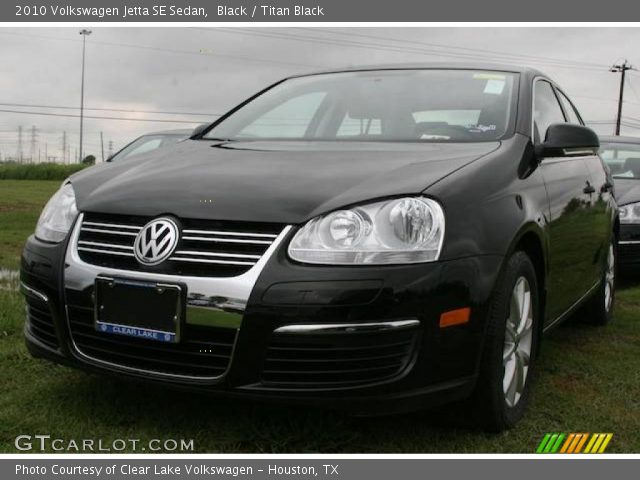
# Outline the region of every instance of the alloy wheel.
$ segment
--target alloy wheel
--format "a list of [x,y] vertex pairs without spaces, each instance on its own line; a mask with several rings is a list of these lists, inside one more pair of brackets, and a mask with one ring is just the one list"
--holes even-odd
[[513,289],[510,302],[509,313],[506,323],[503,357],[504,374],[503,379],[503,390],[506,403],[510,407],[514,407],[518,402],[523,394],[529,368],[533,335],[533,314],[532,295],[530,285],[527,279],[521,275],[517,280]]
[[615,285],[615,260],[614,247],[612,243],[609,248],[607,259],[607,264],[605,274],[605,293],[604,297],[605,301],[605,311],[609,312],[611,309],[613,301],[613,296]]

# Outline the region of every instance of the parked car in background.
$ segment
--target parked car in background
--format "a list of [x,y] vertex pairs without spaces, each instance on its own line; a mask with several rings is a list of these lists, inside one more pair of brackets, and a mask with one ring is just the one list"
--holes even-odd
[[558,86],[538,70],[482,65],[420,65],[357,68],[288,78],[264,90],[182,143],[126,161],[118,161],[73,175],[49,201],[23,251],[21,280],[28,307],[25,335],[31,354],[87,370],[252,398],[389,413],[472,397],[477,421],[492,431],[508,428],[524,416],[542,335],[584,305],[588,319],[601,325],[611,320],[615,293],[615,258],[618,214],[607,171],[598,154],[599,141]]
[[132,158],[132,157],[174,144],[182,140],[189,138],[194,131],[191,129],[178,129],[151,133],[143,135],[135,139],[113,155],[108,158],[106,162],[114,162]]
[[601,144],[600,155],[607,164],[614,179],[616,197],[620,213],[619,262],[620,267],[627,270],[637,270],[640,266],[640,138],[634,137],[612,136],[600,136]]

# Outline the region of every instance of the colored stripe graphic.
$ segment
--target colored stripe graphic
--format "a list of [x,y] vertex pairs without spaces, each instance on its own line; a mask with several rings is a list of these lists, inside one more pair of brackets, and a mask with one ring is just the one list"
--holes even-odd
[[544,451],[544,449],[551,436],[551,434],[547,433],[543,438],[536,451],[536,453],[543,453]]
[[581,433],[581,438],[574,452],[572,453],[580,453],[583,447],[586,442],[589,435],[587,433],[583,433],[582,435]]
[[559,434],[557,439],[555,443],[552,448],[551,447],[550,453],[557,453],[561,446],[563,441],[566,436],[565,434]]
[[598,453],[604,453],[605,450],[611,440],[613,436],[613,434],[612,433],[608,433],[605,438],[602,444]]
[[592,434],[586,433],[574,433],[567,434],[559,433],[546,433],[536,450],[536,453],[543,454],[552,454],[556,453],[569,454],[588,453],[595,454],[604,453],[613,436],[613,433],[596,433]]
[[569,447],[574,441],[576,434],[575,433],[571,433],[567,438],[560,451],[560,453],[567,453],[567,451]]

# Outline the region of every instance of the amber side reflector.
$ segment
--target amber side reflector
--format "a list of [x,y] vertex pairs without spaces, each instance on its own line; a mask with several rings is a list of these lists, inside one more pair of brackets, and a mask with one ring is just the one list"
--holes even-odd
[[442,313],[440,317],[440,328],[443,328],[463,324],[468,322],[470,317],[471,310],[468,306],[464,308],[458,309]]

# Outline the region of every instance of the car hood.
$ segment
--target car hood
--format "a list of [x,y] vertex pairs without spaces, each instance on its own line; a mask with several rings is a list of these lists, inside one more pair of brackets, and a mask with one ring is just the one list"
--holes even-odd
[[616,198],[618,205],[622,206],[631,203],[640,202],[640,179],[627,179],[617,177],[619,178],[614,178]]
[[169,214],[185,218],[207,218],[221,220],[259,221],[297,224],[330,210],[380,197],[419,193],[446,176],[498,148],[500,142],[455,144],[330,142],[234,142],[224,143],[199,140],[190,140],[137,158],[95,166],[71,177],[80,211],[151,216]]

